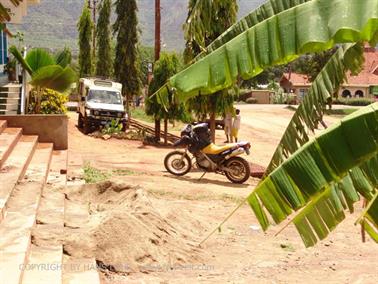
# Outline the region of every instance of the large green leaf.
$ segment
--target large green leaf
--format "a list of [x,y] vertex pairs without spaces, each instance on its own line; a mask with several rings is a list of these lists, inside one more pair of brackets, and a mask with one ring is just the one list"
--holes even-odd
[[[314,0],[297,6],[271,17],[248,29],[189,67],[171,78],[168,83],[168,87],[176,92],[176,100],[183,101],[199,94],[203,95],[210,94],[225,88],[231,87],[238,78],[247,79],[257,75],[266,68],[274,65],[287,63],[297,58],[300,54],[325,50],[330,48],[337,43],[364,41],[377,42],[378,35],[377,31],[378,25],[378,0]],[[167,94],[159,91],[156,95],[161,97]],[[160,99],[162,102],[166,101],[165,97]]]
[[53,57],[45,50],[41,48],[36,48],[31,50],[27,53],[27,54],[25,59],[28,64],[30,67],[33,73],[36,72],[43,67],[51,65],[55,65],[55,61]]
[[296,151],[309,140],[308,133],[314,131],[324,115],[326,105],[333,95],[344,81],[345,77],[345,73],[349,70],[356,72],[360,71],[363,60],[363,50],[359,44],[346,44],[339,47],[338,49],[315,79],[303,101],[299,106],[286,129],[267,169],[265,174],[269,174],[287,158]]
[[[196,57],[195,60],[196,61],[210,53],[237,36],[248,29],[269,18],[284,11],[304,3],[313,0],[270,0],[265,3],[259,7],[243,18],[238,22],[225,31],[225,32],[209,45],[207,46],[205,50]],[[197,9],[203,9],[199,4]],[[189,19],[193,22],[191,18]]]
[[[350,206],[359,199],[357,192],[363,195],[374,193],[376,184],[369,177],[369,173],[361,170],[376,162],[378,153],[378,133],[375,128],[378,123],[378,102],[358,111],[351,115],[344,118],[338,123],[307,143],[292,155],[278,167],[264,180],[258,185],[248,198],[249,202],[257,217],[261,225],[265,230],[268,226],[263,207],[267,210],[275,222],[279,223],[286,219],[293,211],[306,207],[293,221],[307,246],[314,245],[318,239],[323,239],[344,217],[343,210]],[[365,142],[366,148],[355,150],[358,140]],[[331,150],[338,148],[342,149],[337,152]],[[257,200],[261,201],[262,207],[258,205]],[[352,168],[351,180],[348,176]],[[351,133],[358,133],[358,135],[351,135]],[[341,154],[344,159],[339,159]]]
[[377,192],[373,199],[370,202],[367,207],[367,208],[358,222],[362,225],[365,230],[377,244],[378,242],[378,192]]
[[33,74],[33,70],[26,60],[23,57],[21,53],[16,46],[11,46],[9,49],[10,52],[22,66],[31,76]]
[[76,75],[74,71],[69,67],[63,68],[59,65],[52,65],[46,66],[41,68],[33,74],[32,78],[31,85],[40,87],[41,88],[47,88],[61,92],[63,92],[68,89],[71,85],[76,79]]

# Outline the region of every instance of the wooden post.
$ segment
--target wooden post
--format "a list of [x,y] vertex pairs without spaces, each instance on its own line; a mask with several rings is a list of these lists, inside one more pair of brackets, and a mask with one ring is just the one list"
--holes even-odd
[[210,127],[211,139],[214,144],[215,142],[215,125],[216,127],[215,122],[215,112],[212,112],[210,115]]
[[167,142],[168,126],[168,120],[166,117],[164,120],[164,143],[166,146],[168,142]]
[[[159,60],[160,56],[161,44],[160,36],[161,28],[161,13],[160,0],[155,0],[155,62]],[[159,142],[161,137],[160,132],[160,120],[155,120],[155,139]]]

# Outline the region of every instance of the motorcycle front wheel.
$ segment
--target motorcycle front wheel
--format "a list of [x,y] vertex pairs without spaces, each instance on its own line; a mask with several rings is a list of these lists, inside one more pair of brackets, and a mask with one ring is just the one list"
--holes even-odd
[[191,170],[192,166],[191,160],[189,156],[184,152],[180,151],[173,151],[166,156],[164,160],[164,165],[167,171],[174,175],[178,176],[182,176],[186,174]]
[[233,157],[226,161],[225,166],[229,171],[225,171],[225,174],[228,179],[233,183],[241,184],[245,182],[250,178],[251,172],[249,164],[246,160],[240,157]]

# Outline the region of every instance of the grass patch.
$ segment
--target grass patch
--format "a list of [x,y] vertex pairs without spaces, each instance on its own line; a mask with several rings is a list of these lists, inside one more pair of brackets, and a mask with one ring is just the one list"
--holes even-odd
[[108,179],[112,176],[111,175],[109,172],[100,170],[91,166],[90,163],[86,163],[84,166],[84,178],[85,182],[90,184],[93,183],[97,183]]
[[144,108],[138,107],[136,108],[132,108],[131,111],[131,117],[139,120],[145,122],[149,123],[153,123],[154,122],[154,118],[152,116],[148,116],[145,112]]
[[324,112],[328,115],[337,115],[346,116],[353,113],[354,112],[358,110],[357,108],[347,108],[343,109],[333,109],[329,110],[329,109]]
[[86,162],[83,169],[84,171],[84,179],[86,183],[91,184],[101,182],[109,179],[113,176],[125,176],[138,175],[143,173],[141,173],[130,170],[119,169],[108,171],[98,169],[92,166],[91,166],[89,162]]

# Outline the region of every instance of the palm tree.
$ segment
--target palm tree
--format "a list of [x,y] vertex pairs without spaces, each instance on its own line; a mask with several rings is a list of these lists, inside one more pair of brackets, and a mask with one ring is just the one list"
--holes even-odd
[[[323,239],[343,218],[343,208],[353,209],[353,203],[357,201],[360,194],[371,202],[359,221],[373,238],[377,239],[378,223],[378,205],[375,189],[378,185],[377,172],[377,105],[346,118],[341,124],[328,130],[316,140],[310,142],[306,131],[315,129],[324,112],[325,105],[333,93],[343,81],[347,70],[358,72],[361,67],[362,57],[361,45],[342,45],[315,79],[307,100],[299,108],[283,137],[265,177],[247,199],[264,229],[268,227],[269,223],[265,209],[271,215],[276,223],[281,223],[294,211],[301,209],[301,213],[293,220],[307,246],[314,245],[317,239]],[[265,68],[291,62],[302,54],[327,50],[339,43],[368,41],[373,46],[377,44],[378,0],[355,1],[351,0],[325,0],[299,1],[271,0],[233,26],[210,45],[195,59],[195,63],[169,79],[167,85],[155,94],[163,105],[168,103],[166,88],[173,91],[176,101],[184,101],[199,94],[208,95],[232,86],[239,78],[248,79],[260,74]],[[340,155],[340,148],[345,151]]]
[[[186,47],[184,51],[184,59],[187,64],[191,62],[196,56],[200,54],[202,50],[219,36],[233,24],[237,21],[238,2],[234,0],[191,0],[189,3],[189,10],[187,19],[184,25],[184,34],[186,41]],[[210,118],[210,129],[212,140],[215,141],[215,119],[217,115],[224,115],[225,113],[233,111],[233,103],[234,101],[233,92],[229,90],[224,91],[207,96],[198,96],[191,98],[188,102],[188,108],[201,120],[205,120],[209,114]]]
[[65,49],[57,54],[54,59],[46,50],[38,48],[31,50],[27,55],[25,60],[19,51],[15,46],[11,46],[9,50],[31,77],[30,83],[36,90],[37,98],[34,113],[39,113],[40,109],[40,101],[42,93],[44,89],[51,89],[60,92],[67,90],[76,79],[76,74],[69,65],[70,63],[71,54],[69,50]]

